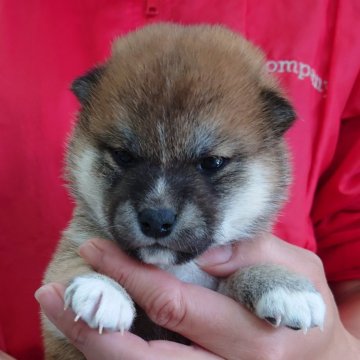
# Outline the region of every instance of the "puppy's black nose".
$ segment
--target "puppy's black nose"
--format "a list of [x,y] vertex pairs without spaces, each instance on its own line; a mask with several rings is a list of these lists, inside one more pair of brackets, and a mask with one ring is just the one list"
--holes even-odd
[[171,232],[174,226],[176,219],[176,214],[172,210],[168,209],[153,209],[147,208],[142,211],[138,214],[140,226],[143,233],[147,236],[157,238],[168,236]]

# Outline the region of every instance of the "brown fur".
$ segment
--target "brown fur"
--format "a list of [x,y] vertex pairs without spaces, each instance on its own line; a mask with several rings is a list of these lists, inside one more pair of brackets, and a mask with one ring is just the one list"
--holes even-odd
[[48,360],[85,360],[84,355],[73,346],[69,345],[69,342],[65,339],[57,339],[51,336],[45,335],[44,337],[45,359]]
[[[157,121],[171,112],[172,117],[164,124],[171,129],[176,123],[176,116],[184,118],[183,109],[192,109],[188,119],[184,119],[181,129],[177,128],[176,138],[169,139],[169,159],[176,157],[183,148],[181,143],[193,129],[193,118],[198,118],[212,127],[219,127],[224,135],[234,139],[240,137],[239,129],[243,140],[242,150],[249,153],[256,153],[263,145],[263,141],[271,128],[264,117],[263,109],[259,104],[261,100],[259,96],[260,90],[265,88],[278,91],[273,79],[264,72],[262,53],[245,40],[220,27],[208,27],[188,28],[165,25],[148,27],[146,32],[141,30],[115,42],[113,49],[113,55],[106,67],[101,80],[91,99],[91,123],[86,127],[95,139],[102,138],[109,140],[116,148],[119,139],[113,138],[112,128],[119,126],[118,120],[122,119],[121,126],[133,128],[142,140],[142,144],[147,155],[159,148],[155,131]],[[220,147],[219,153],[231,156],[239,144],[227,144],[224,148]],[[193,64],[188,76],[183,76],[189,64]],[[146,127],[139,117],[139,113],[146,117]],[[81,121],[85,122],[86,113]]]

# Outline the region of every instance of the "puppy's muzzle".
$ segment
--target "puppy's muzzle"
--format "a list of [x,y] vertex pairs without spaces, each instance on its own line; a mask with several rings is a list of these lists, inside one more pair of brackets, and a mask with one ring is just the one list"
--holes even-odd
[[175,225],[176,221],[176,214],[170,209],[162,209],[164,208],[156,209],[147,208],[138,213],[138,218],[141,230],[146,236],[154,238],[161,238],[170,235]]

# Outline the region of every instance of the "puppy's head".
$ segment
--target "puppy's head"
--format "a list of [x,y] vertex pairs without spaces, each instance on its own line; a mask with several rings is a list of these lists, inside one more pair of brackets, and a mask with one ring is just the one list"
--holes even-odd
[[68,168],[70,182],[79,207],[111,238],[119,243],[121,247],[146,262],[163,266],[184,262],[199,255],[210,246],[248,237],[268,228],[283,199],[288,177],[283,135],[295,118],[292,108],[279,92],[275,83],[264,71],[262,54],[242,38],[223,28],[206,26],[186,27],[166,24],[146,27],[115,42],[112,56],[107,63],[73,82],[73,90],[81,103],[82,109],[69,147]]

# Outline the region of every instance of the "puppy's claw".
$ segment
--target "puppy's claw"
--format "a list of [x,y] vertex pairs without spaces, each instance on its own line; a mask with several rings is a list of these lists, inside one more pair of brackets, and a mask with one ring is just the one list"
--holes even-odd
[[74,320],[74,322],[76,322],[81,318],[81,314],[79,314],[81,313],[77,314]]
[[279,326],[281,322],[281,316],[277,316],[276,318],[272,317],[265,317],[265,320],[270,324],[276,328],[279,327]]
[[302,328],[299,326],[294,326],[286,325],[286,327],[292,330],[297,331],[303,329],[303,330],[307,328]]
[[99,327],[99,334],[102,335],[103,331],[103,327],[101,324]]
[[66,311],[69,307],[71,301],[68,297],[66,300],[65,298],[64,307],[64,311]]

